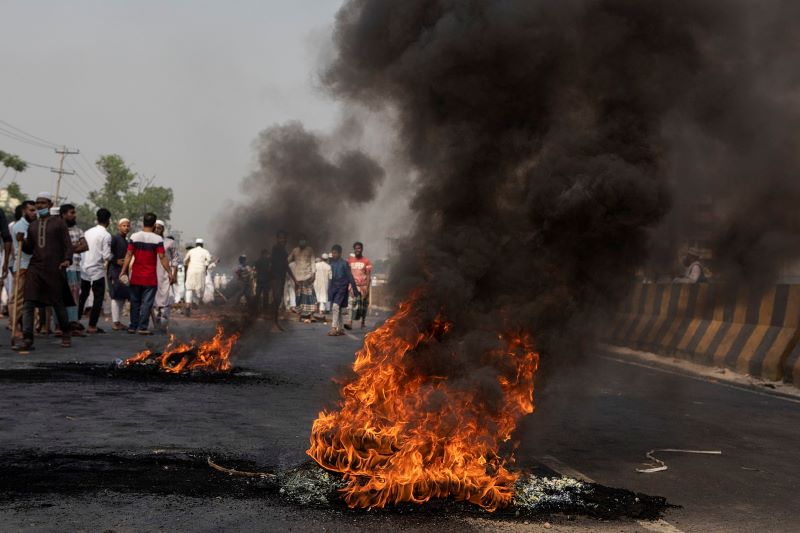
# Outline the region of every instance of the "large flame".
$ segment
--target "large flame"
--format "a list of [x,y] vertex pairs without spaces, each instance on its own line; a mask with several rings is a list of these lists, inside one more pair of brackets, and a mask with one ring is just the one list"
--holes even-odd
[[411,502],[420,503],[436,498],[450,497],[471,502],[491,511],[509,505],[518,474],[507,470],[508,460],[498,454],[501,443],[508,441],[520,418],[534,410],[533,384],[539,358],[527,333],[499,335],[498,347],[484,354],[498,371],[497,384],[502,392],[502,408],[489,409],[476,390],[455,389],[444,376],[419,375],[413,364],[414,352],[438,342],[454,327],[440,316],[421,331],[412,299],[400,306],[399,311],[379,328],[366,336],[363,348],[357,352],[353,368],[357,376],[342,387],[339,411],[321,412],[313,425],[308,454],[323,467],[343,474],[348,484],[343,490],[345,502],[352,507],[382,507],[389,503]]
[[136,354],[125,360],[123,364],[126,366],[153,358],[157,361],[163,371],[173,373],[178,373],[194,371],[227,372],[231,370],[230,356],[234,345],[239,338],[238,334],[226,335],[222,326],[217,326],[216,333],[212,339],[199,343],[193,340],[189,343],[177,343],[175,337],[171,335],[168,343],[162,352],[156,354],[150,350],[145,350]]

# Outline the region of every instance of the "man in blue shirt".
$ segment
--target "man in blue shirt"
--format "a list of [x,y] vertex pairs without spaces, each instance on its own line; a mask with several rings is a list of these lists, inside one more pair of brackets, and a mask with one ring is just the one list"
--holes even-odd
[[[16,332],[21,336],[21,322],[25,281],[28,267],[32,256],[23,252],[20,250],[14,253],[21,253],[19,272],[13,272],[14,278],[13,291],[9,299],[9,309],[10,321],[16,318],[17,324]],[[37,219],[35,203],[31,200],[27,200],[21,204],[22,210],[22,216],[12,227],[11,232],[20,243],[23,240],[27,237],[28,228],[31,222]]]
[[349,291],[349,287],[352,287],[353,293],[356,298],[360,298],[360,293],[352,274],[349,263],[341,257],[342,251],[342,247],[337,244],[332,247],[330,267],[331,267],[331,278],[329,286],[329,300],[332,304],[332,328],[328,334],[330,336],[340,336],[345,334],[342,328],[342,309],[347,309],[348,305]]

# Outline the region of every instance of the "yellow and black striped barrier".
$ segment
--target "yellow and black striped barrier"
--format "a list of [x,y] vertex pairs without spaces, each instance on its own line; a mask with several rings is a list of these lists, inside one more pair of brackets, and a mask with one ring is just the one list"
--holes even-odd
[[800,349],[797,344],[800,330],[800,285],[780,284],[759,292],[714,284],[648,284],[635,286],[621,308],[609,340],[615,344],[665,355],[680,357],[702,364],[728,367],[739,372],[772,380],[783,380],[800,384]]

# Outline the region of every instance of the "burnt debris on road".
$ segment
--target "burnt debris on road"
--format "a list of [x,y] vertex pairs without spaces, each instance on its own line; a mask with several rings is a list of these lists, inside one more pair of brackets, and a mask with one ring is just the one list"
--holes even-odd
[[[210,467],[207,453],[200,451],[162,451],[144,454],[44,453],[37,450],[18,450],[0,454],[0,500],[23,503],[26,498],[45,495],[88,495],[105,492],[176,495],[204,498],[260,499],[271,498],[289,504],[327,508],[359,514],[358,510],[348,510],[340,492],[346,485],[341,476],[323,469],[311,460],[283,471],[261,475],[236,476],[238,472],[246,471],[252,475],[260,467],[251,461],[229,456],[218,460],[237,467],[226,473]],[[633,518],[658,519],[669,506],[665,499],[566,478],[542,469],[537,475],[527,473],[517,482],[517,494],[512,505],[495,514],[487,513],[463,502],[436,500],[417,507],[416,512],[424,515],[440,513],[489,516],[499,520],[519,520],[558,513],[581,515],[605,519]],[[408,503],[387,507],[383,513],[408,512],[413,505]]]

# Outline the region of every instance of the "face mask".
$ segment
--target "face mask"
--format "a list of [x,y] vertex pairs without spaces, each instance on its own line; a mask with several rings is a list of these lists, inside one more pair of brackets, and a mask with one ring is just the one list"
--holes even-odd
[[298,242],[299,246],[302,247],[306,246],[306,242],[305,240],[301,240],[299,241]]
[[44,217],[49,216],[50,212],[50,209],[48,208],[37,209],[37,213],[39,217]]

